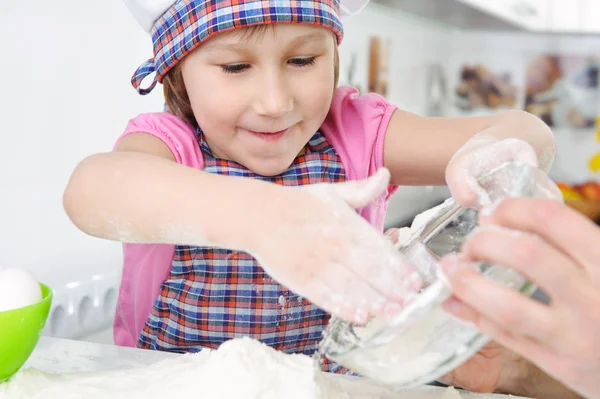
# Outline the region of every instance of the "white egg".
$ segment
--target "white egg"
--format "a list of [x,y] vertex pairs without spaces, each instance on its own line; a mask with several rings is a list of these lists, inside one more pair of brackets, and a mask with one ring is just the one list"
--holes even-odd
[[42,292],[39,283],[26,271],[22,269],[12,268],[0,268],[0,311],[6,311],[20,308],[34,304],[38,302],[42,299]]

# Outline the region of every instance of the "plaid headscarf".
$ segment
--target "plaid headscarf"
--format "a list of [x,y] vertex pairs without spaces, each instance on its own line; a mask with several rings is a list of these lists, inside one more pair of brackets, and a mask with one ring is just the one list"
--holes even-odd
[[[166,73],[198,46],[216,34],[251,26],[281,23],[295,23],[316,25],[330,29],[336,34],[338,43],[342,43],[343,29],[339,14],[340,0],[177,0],[154,24],[151,31],[154,48],[154,57],[141,65],[134,74],[131,81],[135,89],[142,95],[150,93],[159,81],[161,82]],[[152,73],[156,73],[154,80],[148,88],[141,88],[142,81]]]

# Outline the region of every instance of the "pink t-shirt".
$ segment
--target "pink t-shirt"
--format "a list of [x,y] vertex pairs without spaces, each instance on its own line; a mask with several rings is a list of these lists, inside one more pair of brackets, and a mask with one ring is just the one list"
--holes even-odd
[[[383,166],[384,140],[390,119],[396,108],[379,95],[371,94],[361,96],[353,87],[340,87],[335,93],[330,111],[321,129],[322,133],[336,151],[344,167],[347,180],[360,180],[372,175]],[[135,346],[139,336],[151,312],[155,300],[159,297],[161,286],[166,279],[171,268],[175,245],[141,244],[124,244],[124,265],[114,325],[114,340],[117,345],[126,346]],[[169,147],[178,163],[197,169],[203,169],[203,160],[195,130],[181,119],[165,112],[142,114],[131,120],[120,139],[132,133],[147,133],[159,138]],[[389,197],[396,188],[390,185],[389,192],[361,210],[360,214],[376,228],[382,232]]]

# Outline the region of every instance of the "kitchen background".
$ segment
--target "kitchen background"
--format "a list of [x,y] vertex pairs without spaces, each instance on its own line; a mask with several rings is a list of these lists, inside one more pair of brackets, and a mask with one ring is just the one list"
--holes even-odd
[[[121,245],[84,236],[69,222],[62,208],[61,197],[68,178],[77,162],[90,153],[109,150],[131,116],[163,108],[160,89],[143,98],[130,87],[129,78],[137,66],[151,55],[151,41],[137,25],[120,1],[40,0],[3,0],[0,4],[0,74],[3,78],[1,104],[4,139],[0,152],[0,265],[26,268],[57,291],[45,334],[107,343],[112,342],[111,327],[121,267]],[[345,18],[346,38],[341,47],[341,84],[351,84],[365,91],[377,91],[405,110],[428,116],[477,115],[514,107],[538,114],[552,126],[560,149],[551,175],[560,183],[568,203],[595,219],[599,212],[600,134],[597,130],[600,45],[600,0],[375,0],[359,15]],[[390,205],[387,226],[409,223],[414,215],[444,200],[449,194],[444,187],[402,187]]]

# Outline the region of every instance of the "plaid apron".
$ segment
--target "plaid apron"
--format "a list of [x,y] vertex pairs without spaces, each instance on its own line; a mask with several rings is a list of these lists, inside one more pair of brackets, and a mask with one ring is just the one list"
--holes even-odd
[[[242,252],[206,247],[176,246],[172,267],[138,342],[139,348],[177,352],[197,352],[204,348],[216,348],[225,341],[238,337],[249,336],[285,353],[300,353],[311,356],[315,353],[329,319],[327,313],[273,280],[250,255]],[[288,170],[278,176],[266,177],[255,174],[238,163],[215,158],[199,130],[198,135],[206,172],[259,179],[286,186],[295,186],[325,182],[345,182],[345,172],[339,157],[320,131],[309,140],[305,154],[298,156]],[[324,369],[333,372],[347,372],[343,368],[325,360]]]

